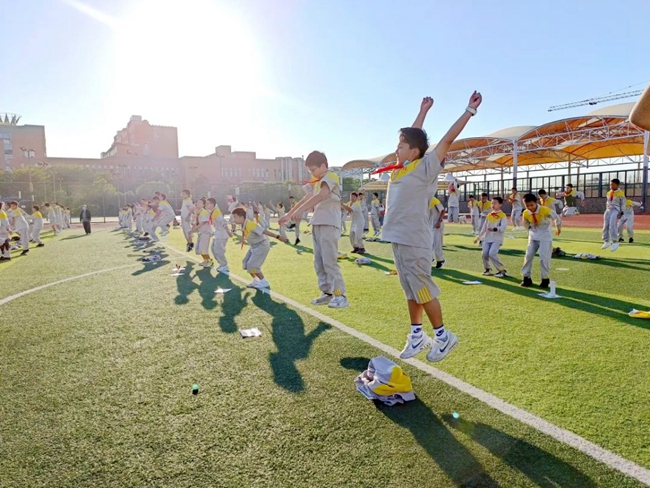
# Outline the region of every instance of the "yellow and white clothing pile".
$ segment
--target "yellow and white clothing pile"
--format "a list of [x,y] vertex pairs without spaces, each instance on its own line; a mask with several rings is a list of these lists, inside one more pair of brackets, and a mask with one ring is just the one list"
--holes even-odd
[[372,358],[369,363],[368,368],[354,380],[357,390],[367,398],[371,400],[377,400],[389,406],[403,403],[414,400],[416,398],[412,388],[411,380],[401,368],[401,367],[392,361],[382,356]]

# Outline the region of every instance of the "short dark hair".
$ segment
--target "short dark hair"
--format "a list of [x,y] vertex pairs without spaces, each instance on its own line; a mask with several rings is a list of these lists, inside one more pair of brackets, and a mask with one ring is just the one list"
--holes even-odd
[[473,195],[469,195],[470,200],[471,199],[475,198],[475,196]]
[[305,165],[309,167],[319,167],[324,164],[328,168],[328,162],[327,158],[325,154],[319,151],[312,151],[307,157],[305,161]]
[[573,188],[573,185],[570,183],[566,184],[567,187],[569,187]]
[[358,196],[358,193],[356,192],[351,192],[350,196]]
[[50,205],[50,204],[46,202],[44,205],[47,207],[51,206]]
[[518,191],[516,187],[512,187],[511,190],[513,190]]
[[246,218],[246,210],[242,208],[238,207],[234,209],[233,209],[231,213],[233,215],[240,216],[238,217]]
[[156,200],[160,201],[160,197],[155,195],[154,196],[152,199],[153,200],[151,201]]
[[538,192],[539,195],[546,195],[547,192],[543,189],[540,189]]
[[187,193],[185,194],[191,195],[191,193],[189,189],[186,189],[182,190],[182,193]]
[[537,202],[538,200],[537,196],[531,193],[529,193],[524,196],[524,202],[528,203],[531,202]]
[[611,183],[614,183],[620,185],[620,180],[617,178],[615,178],[611,180]]
[[374,193],[372,194],[378,198],[379,196],[380,195],[376,192],[372,192]]
[[419,128],[408,127],[400,129],[400,140],[408,144],[410,148],[415,148],[419,150],[419,158],[422,158],[425,154],[429,146],[428,136],[424,130]]
[[497,201],[501,204],[503,204],[503,198],[499,196],[496,196],[492,198],[492,200],[496,200]]
[[33,205],[33,207],[36,211],[40,211],[40,206],[38,205]]
[[15,205],[17,206],[19,205],[17,201],[10,201],[9,203],[10,207],[11,205]]
[[488,195],[487,193],[486,193],[481,193],[481,197],[486,197],[487,199]]
[[160,197],[164,200],[166,200],[167,196],[165,193],[160,193]]
[[211,203],[216,206],[216,199],[214,198],[207,198],[207,202]]
[[294,197],[293,196],[289,196],[289,199],[294,199]]

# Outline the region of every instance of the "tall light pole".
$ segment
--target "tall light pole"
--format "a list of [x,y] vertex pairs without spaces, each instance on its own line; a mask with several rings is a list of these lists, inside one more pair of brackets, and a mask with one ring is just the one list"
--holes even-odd
[[31,197],[32,205],[34,202],[34,192],[32,179],[31,168],[31,161],[35,156],[35,150],[21,147],[24,157],[27,159],[28,163],[29,190]]

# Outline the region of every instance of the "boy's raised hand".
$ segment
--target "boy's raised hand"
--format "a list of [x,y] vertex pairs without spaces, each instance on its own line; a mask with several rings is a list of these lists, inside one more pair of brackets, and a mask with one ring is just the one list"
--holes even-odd
[[424,97],[421,103],[420,111],[423,112],[427,112],[433,107],[434,101],[432,97]]
[[473,109],[477,109],[480,105],[482,102],[482,96],[480,92],[474,91],[470,98],[468,106]]

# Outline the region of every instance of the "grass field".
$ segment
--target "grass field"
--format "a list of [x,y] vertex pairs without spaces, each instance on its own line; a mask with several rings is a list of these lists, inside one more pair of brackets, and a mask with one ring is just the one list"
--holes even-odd
[[[1,298],[92,271],[121,268],[45,288],[0,306],[0,486],[432,486],[639,486],[638,482],[444,384],[410,365],[405,365],[419,399],[409,404],[390,408],[374,405],[356,392],[352,380],[381,351],[268,295],[247,289],[238,281],[197,267],[192,255],[176,251],[184,248],[180,231],[173,231],[164,241],[168,248],[160,265],[139,264],[126,235],[102,230],[87,237],[77,229],[46,241],[46,247],[0,266]],[[569,229],[555,242],[570,254],[578,252],[604,253],[604,260],[553,259],[553,277],[563,298],[551,302],[517,285],[526,241],[522,234],[507,240],[502,255],[513,279],[483,278],[479,249],[465,226],[450,226],[446,241],[447,267],[432,272],[440,287],[446,325],[460,336],[460,345],[438,368],[650,469],[650,321],[629,318],[631,308],[650,310],[648,275],[650,268],[650,232],[639,232],[633,245],[624,245],[615,253],[600,251],[599,230]],[[341,262],[352,308],[345,310],[317,310],[400,350],[409,324],[398,277],[384,274],[394,268],[388,243],[367,243],[373,265],[359,267],[350,260]],[[304,304],[318,295],[312,263],[310,236],[304,235],[301,255],[291,245],[274,244],[264,270],[273,290]],[[230,242],[228,252],[234,274],[245,276],[238,266],[245,250]],[[237,330],[257,326],[264,332],[262,338],[242,340]],[[172,264],[187,266],[185,276],[169,277]],[[483,280],[482,286],[463,286],[462,280]],[[222,296],[213,292],[218,286],[233,289]],[[190,394],[193,383],[201,384],[199,395]],[[349,252],[349,242],[343,237],[340,250]]]

